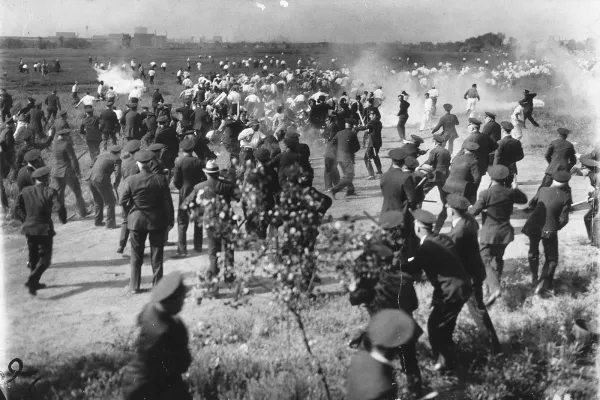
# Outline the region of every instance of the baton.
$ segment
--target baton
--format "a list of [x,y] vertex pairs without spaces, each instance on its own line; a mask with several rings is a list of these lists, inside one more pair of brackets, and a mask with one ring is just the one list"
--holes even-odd
[[87,152],[88,154],[88,150],[85,150],[81,155],[77,157],[78,162]]

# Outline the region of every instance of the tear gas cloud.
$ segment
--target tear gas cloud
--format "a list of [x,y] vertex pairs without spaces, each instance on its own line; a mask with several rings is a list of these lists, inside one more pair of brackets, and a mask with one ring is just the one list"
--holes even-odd
[[119,94],[129,94],[136,86],[144,91],[145,91],[144,83],[142,80],[133,78],[131,71],[122,69],[119,65],[122,63],[116,63],[111,68],[107,70],[95,69],[98,76],[98,81],[103,81],[106,86],[112,86],[115,91]]

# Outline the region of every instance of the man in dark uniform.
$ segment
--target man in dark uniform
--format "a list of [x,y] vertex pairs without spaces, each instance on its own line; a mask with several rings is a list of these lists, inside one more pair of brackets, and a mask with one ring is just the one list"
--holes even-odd
[[9,204],[4,183],[4,180],[9,178],[9,175],[11,168],[15,168],[15,126],[14,121],[11,117],[4,128],[0,133],[0,200],[3,211],[8,211]]
[[11,95],[7,92],[5,88],[0,89],[0,111],[3,124],[6,120],[8,116],[9,121],[11,118],[11,109],[13,105],[13,100]]
[[[219,177],[219,168],[215,161],[211,161],[207,162],[206,166],[203,170],[207,177],[207,180],[197,184],[180,206],[182,210],[192,210],[198,207],[195,223],[199,223],[204,211],[201,206],[197,206],[198,197],[201,199],[220,199],[228,204],[233,200],[239,201],[241,197],[239,191],[234,184]],[[225,264],[227,269],[233,267],[234,257],[234,250],[224,237],[218,235],[213,227],[206,227],[210,265],[205,279],[209,286],[208,289],[207,297],[217,297],[219,289],[217,278],[220,270],[218,266],[218,254],[225,258]]]
[[116,145],[117,141],[116,136],[117,131],[120,129],[119,122],[118,118],[112,107],[112,103],[108,102],[105,109],[100,113],[99,122],[99,128],[101,132],[101,137],[100,150],[106,151],[110,141],[112,145]]
[[145,113],[145,117],[143,121],[143,127],[145,132],[144,136],[141,140],[147,145],[154,143],[157,129],[158,129],[158,125],[156,116],[153,112],[149,111]]
[[69,124],[68,125],[67,116],[68,114],[66,110],[64,110],[59,114],[59,118],[54,122],[54,124],[51,129],[51,135],[56,135],[56,132],[66,129],[70,129],[71,128]]
[[416,336],[418,337],[416,324],[412,317],[403,311],[396,309],[384,309],[372,316],[363,339],[363,347],[352,356],[346,379],[347,400],[393,400],[397,398],[398,392],[395,380],[392,360],[400,355],[400,350],[404,344],[414,341]]
[[511,122],[504,121],[501,123],[502,135],[502,139],[498,141],[498,148],[495,153],[494,158],[493,165],[503,165],[507,167],[509,171],[508,177],[503,181],[506,187],[511,187],[517,174],[517,167],[516,163],[524,158],[524,154],[521,142],[515,139],[511,136],[511,130],[514,128]]
[[[193,156],[194,147],[195,143],[193,139],[184,139],[180,144],[183,154],[176,160],[173,184],[179,191],[179,207],[185,199],[193,191],[194,186],[207,179],[203,173],[204,163],[198,158]],[[178,208],[177,214],[178,234],[178,248],[176,258],[187,257],[187,243],[186,232],[190,221],[188,211]],[[203,234],[202,225],[191,222],[193,223],[193,237],[194,249],[197,253],[202,251]]]
[[447,194],[452,193],[458,193],[464,196],[469,200],[471,204],[475,203],[477,196],[477,189],[481,181],[481,174],[475,154],[479,147],[478,143],[472,142],[465,142],[461,151],[465,154],[456,156],[452,161],[450,172],[443,189]]
[[299,142],[297,138],[288,137],[283,139],[284,148],[282,152],[277,155],[268,162],[268,166],[275,169],[278,174],[279,187],[284,188],[289,183],[296,184],[298,181],[291,181],[288,179],[289,171],[300,167],[301,157],[298,150]]
[[312,187],[314,176],[314,171],[310,162],[310,148],[307,144],[299,142],[300,134],[292,130],[288,130],[285,134],[285,138],[290,138],[298,140],[297,149],[299,156],[299,164],[302,169],[304,173],[304,178],[302,182],[301,181],[301,186],[306,187]]
[[151,151],[139,151],[134,155],[140,172],[127,178],[124,183],[120,196],[120,203],[128,212],[128,228],[130,232],[131,254],[131,275],[129,291],[137,294],[140,288],[141,272],[146,237],[149,237],[153,275],[153,287],[159,282],[163,274],[163,255],[165,232],[166,228],[174,225],[174,213],[172,200],[168,184],[162,176],[150,172],[150,161],[155,157]]
[[35,108],[36,100],[32,97],[27,98],[28,102],[17,114],[17,116],[25,115],[26,117],[26,121],[29,122],[31,121],[29,111]]
[[320,129],[324,127],[325,123],[325,119],[327,116],[328,112],[331,108],[330,104],[325,103],[326,96],[322,95],[318,97],[317,102],[310,110],[309,117],[310,122],[316,129]]
[[[572,143],[566,139],[571,132],[570,130],[563,128],[558,128],[557,131],[560,137],[551,142],[545,154],[545,158],[549,165],[547,168],[539,188],[551,186],[553,179],[553,174],[558,171],[570,171],[577,162],[576,152]],[[534,206],[531,201],[527,208],[527,212],[533,210]],[[570,189],[567,184],[567,188],[570,192]]]
[[138,317],[139,334],[136,344],[136,357],[125,367],[122,388],[123,400],[158,400],[167,399],[192,400],[189,390],[181,375],[188,370],[192,359],[189,349],[189,338],[187,330],[183,322],[176,315],[182,310],[188,290],[184,285],[182,276],[180,272],[174,272],[164,277],[153,289],[151,295],[151,301],[145,305]]
[[64,204],[65,191],[67,184],[71,189],[76,197],[76,201],[81,219],[88,215],[83,197],[79,180],[81,174],[77,157],[74,150],[70,135],[70,129],[65,129],[57,132],[58,137],[53,141],[52,150],[55,162],[51,175],[52,179],[52,184],[58,191],[59,202]]
[[207,133],[211,130],[212,124],[212,120],[209,113],[206,109],[206,103],[200,102],[197,106],[192,115],[193,121],[193,128],[197,135],[201,137],[205,137]]
[[24,188],[17,198],[17,214],[22,222],[21,233],[26,235],[29,253],[29,265],[31,273],[25,285],[29,288],[29,293],[35,296],[38,290],[46,286],[40,283],[41,276],[50,265],[52,255],[53,237],[55,233],[51,216],[55,201],[59,204],[58,215],[60,220],[64,225],[67,221],[66,209],[56,190],[48,186],[48,176],[51,168],[43,167],[34,171],[31,176],[35,181],[35,185]]
[[33,178],[31,178],[31,174],[37,169],[45,166],[42,158],[40,150],[36,149],[27,151],[23,158],[26,164],[19,170],[16,179],[16,181],[19,194],[22,190],[22,189],[28,186],[32,186],[34,182]]
[[153,110],[154,113],[157,114],[159,105],[160,104],[164,103],[164,99],[162,95],[159,91],[159,88],[155,88],[155,90],[152,96],[152,102],[151,102]]
[[469,201],[464,197],[455,193],[448,196],[448,206],[452,223],[452,228],[448,235],[455,243],[457,252],[468,275],[470,276],[473,292],[467,303],[470,313],[479,329],[487,333],[491,342],[493,354],[501,352],[501,346],[496,332],[483,300],[483,283],[486,277],[486,269],[479,250],[478,235],[479,225],[473,216],[470,215],[467,211],[470,205]]
[[368,129],[363,138],[363,144],[366,150],[365,149],[364,161],[369,175],[368,179],[372,180],[376,179],[371,161],[372,159],[377,169],[377,174],[382,176],[382,167],[379,155],[379,149],[381,148],[382,144],[381,132],[383,127],[379,117],[373,111],[369,111],[369,121],[364,129]]
[[444,136],[435,134],[433,136],[434,148],[430,150],[428,158],[423,164],[431,166],[433,174],[433,179],[427,181],[424,185],[424,193],[426,194],[435,187],[437,187],[439,192],[441,203],[442,201],[442,209],[438,217],[434,228],[434,232],[437,233],[441,230],[447,217],[447,213],[445,205],[447,196],[443,189],[449,174],[451,159],[451,152],[444,147],[446,140]]
[[503,165],[495,165],[489,168],[488,173],[492,181],[490,187],[480,193],[477,201],[470,211],[471,215],[476,216],[482,213],[482,227],[480,235],[480,252],[486,267],[486,286],[490,295],[485,304],[490,306],[501,294],[501,286],[500,282],[504,264],[503,258],[506,248],[514,239],[514,230],[510,222],[510,217],[513,211],[514,204],[524,204],[528,201],[526,195],[518,189],[512,189],[504,183],[509,175],[509,168]]
[[463,306],[472,294],[471,279],[464,267],[453,241],[447,236],[433,233],[433,225],[437,219],[434,215],[424,210],[419,210],[412,212],[415,219],[415,233],[420,239],[420,245],[411,263],[415,271],[424,271],[433,287],[432,309],[428,322],[429,339],[434,356],[437,360],[434,369],[439,371],[453,368],[455,360],[453,334],[458,316]]
[[324,139],[326,140],[324,158],[324,183],[326,191],[337,185],[340,179],[339,172],[337,168],[337,148],[334,139],[338,131],[338,126],[335,120],[336,118],[332,112],[327,117],[325,121],[325,129],[323,135]]
[[[123,147],[116,145],[109,147],[109,153],[105,153],[99,156],[89,172],[88,178],[90,190],[94,199],[95,215],[95,226],[106,226],[107,229],[116,229],[117,227],[115,220],[115,204],[116,206],[115,192],[118,188],[121,177],[121,160],[119,155]],[[104,217],[103,211],[105,205],[107,207],[106,218],[106,225],[103,221]],[[111,184],[111,175],[115,172],[115,179],[114,184]]]
[[190,106],[189,104],[185,103],[183,106],[176,109],[174,111],[181,114],[181,118],[180,123],[182,131],[185,131],[192,128],[194,120],[193,119],[194,110]]
[[20,138],[23,142],[16,152],[16,157],[14,167],[13,180],[17,174],[21,167],[23,167],[23,163],[25,154],[31,150],[34,149],[42,150],[49,147],[52,143],[54,136],[52,133],[42,142],[34,142],[34,132],[27,128],[21,133]]
[[28,128],[33,130],[36,138],[42,139],[46,136],[43,130],[44,127],[47,122],[45,115],[41,108],[43,103],[40,101],[35,102],[35,107],[31,108],[28,113],[29,119]]
[[228,174],[228,179],[235,184],[236,180],[236,170],[239,160],[239,156],[241,149],[240,143],[238,139],[239,134],[245,129],[245,124],[240,120],[240,116],[231,113],[222,123],[221,128],[223,131],[222,142],[229,155],[230,162]]
[[589,211],[585,214],[583,218],[589,240],[590,240],[592,245],[598,247],[599,243],[599,236],[598,234],[600,223],[597,219],[598,209],[600,206],[600,191],[598,187],[598,172],[600,172],[600,164],[597,160],[599,153],[593,150],[591,153],[581,156],[580,161],[584,169],[582,175],[587,176],[590,182],[590,186],[588,190],[588,198],[587,200],[590,207]]
[[168,176],[170,181],[174,164],[179,152],[179,141],[177,135],[176,128],[174,127],[167,126],[162,116],[158,124],[156,136],[154,142],[156,144],[162,144],[164,148],[160,158],[164,168],[169,170]]
[[501,138],[501,126],[495,121],[496,115],[490,112],[485,111],[485,116],[486,114],[485,120],[485,124],[481,132],[482,134],[487,135],[491,138],[497,143]]
[[453,107],[451,104],[447,103],[442,106],[447,113],[441,117],[437,125],[431,131],[434,135],[441,127],[443,130],[441,134],[443,139],[442,146],[445,147],[448,143],[448,150],[451,155],[453,151],[453,146],[454,140],[459,137],[455,127],[459,125],[458,119],[455,114],[450,114]]
[[59,111],[62,109],[59,98],[57,94],[57,90],[52,90],[52,94],[48,95],[46,99],[45,98],[45,103],[47,107],[46,111],[47,113],[46,119],[49,124],[51,118],[56,119],[57,113]]
[[407,111],[410,106],[409,102],[405,100],[405,96],[401,94],[398,97],[400,103],[399,106],[399,110],[397,114],[399,118],[397,126],[397,130],[401,141],[405,140],[406,134],[406,130],[405,126],[409,116]]
[[524,93],[524,98],[519,102],[522,104],[524,113],[524,126],[525,128],[525,123],[528,119],[535,127],[539,127],[539,124],[534,120],[532,115],[533,111],[533,100],[537,95],[537,93],[532,93],[526,88],[523,93]]
[[355,154],[360,148],[360,144],[358,140],[356,132],[353,128],[356,124],[356,120],[351,118],[345,119],[345,129],[338,132],[334,139],[331,141],[337,146],[337,162],[341,169],[343,175],[338,184],[331,189],[331,194],[335,200],[335,194],[346,188],[346,196],[352,196],[356,195],[353,183],[355,166],[354,163]]
[[100,129],[100,122],[99,118],[93,115],[93,106],[85,106],[86,117],[84,119],[80,127],[80,134],[85,135],[92,166],[100,153],[100,144],[102,140],[102,135]]
[[416,159],[420,156],[424,155],[427,151],[419,148],[424,141],[420,136],[412,134],[409,142],[400,147],[407,151],[408,156],[412,157]]
[[142,136],[140,133],[143,121],[142,115],[138,111],[137,113],[138,102],[133,100],[137,98],[132,98],[130,102],[126,105],[130,108],[124,112],[120,120],[121,125],[124,125],[125,127],[123,134],[123,139],[125,142],[131,140],[140,140]]
[[268,214],[276,205],[276,198],[281,191],[278,174],[276,170],[268,163],[271,159],[271,155],[268,149],[264,148],[259,148],[254,151],[254,156],[257,162],[256,168],[250,171],[245,180],[242,190],[242,205],[246,218],[246,231],[250,234],[255,232],[258,237],[265,240],[267,236],[267,231],[272,219]]
[[[537,286],[535,291],[536,295],[544,295],[551,289],[555,272],[558,262],[558,233],[569,221],[569,212],[572,202],[571,194],[566,187],[571,176],[568,170],[558,170],[552,174],[553,182],[549,187],[542,187],[529,203],[535,207],[522,229],[522,233],[529,237],[530,241],[528,259],[533,281]],[[545,262],[538,280],[539,260],[539,246],[540,240],[544,246]]]
[[[491,137],[480,132],[479,130],[481,122],[475,118],[469,118],[469,128],[471,133],[465,140],[463,144],[463,149],[456,155],[458,156],[464,154],[464,145],[469,142],[473,142],[478,144],[478,148],[475,152],[475,156],[477,159],[480,176],[484,176],[490,163],[493,159],[493,155],[498,146],[498,144]],[[480,184],[477,184],[475,190],[476,192]]]
[[[121,178],[122,186],[126,179],[131,176],[136,174],[140,171],[134,156],[136,152],[140,150],[140,146],[141,144],[139,140],[132,140],[127,142],[123,148],[128,154],[122,158],[121,173]],[[116,252],[122,254],[129,238],[129,233],[127,218],[129,210],[126,210],[123,206],[122,211],[123,222],[122,223],[118,250]],[[117,192],[121,193],[122,189]]]

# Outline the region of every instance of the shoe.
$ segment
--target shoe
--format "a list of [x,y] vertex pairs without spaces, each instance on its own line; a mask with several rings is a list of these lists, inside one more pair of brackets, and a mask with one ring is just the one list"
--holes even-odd
[[375,174],[378,175],[382,175],[383,174],[382,171],[379,171]]
[[367,177],[367,180],[374,180],[377,178],[373,175],[371,175]]
[[110,224],[112,225],[108,225],[107,224],[106,229],[114,229],[121,228],[119,227],[115,224]]
[[171,257],[171,258],[178,259],[184,258],[187,257],[187,253],[180,253],[178,252],[172,256]]
[[537,286],[538,282],[538,278],[539,279],[537,274],[532,274],[532,284],[533,286]]
[[105,226],[105,223],[103,222],[96,222],[95,225],[97,227],[101,227]]
[[493,293],[490,296],[485,303],[485,306],[488,307],[492,305],[500,296],[501,298],[501,290],[498,290]]
[[164,245],[165,246],[174,246],[176,243],[175,242],[167,241],[166,241]]
[[346,193],[346,197],[350,197],[357,196],[357,193],[356,192],[352,192],[350,193]]
[[195,252],[200,253],[202,252],[202,248],[201,247],[197,248],[195,246],[194,250]]
[[81,219],[83,219],[87,217],[87,216],[91,214],[91,212],[87,210],[86,210],[84,214],[81,215]]
[[34,296],[36,296],[37,292],[37,291],[36,287],[32,286],[33,285],[28,285],[28,289],[29,293],[30,294]]
[[335,201],[336,197],[336,191],[335,193],[332,189],[331,191],[331,195],[332,199],[334,199]]
[[124,289],[125,289],[126,294],[136,294],[140,293],[140,292],[139,288],[138,290],[132,290],[129,286],[128,284]]
[[119,247],[116,251],[117,253],[122,254],[123,254],[124,250],[124,247]]

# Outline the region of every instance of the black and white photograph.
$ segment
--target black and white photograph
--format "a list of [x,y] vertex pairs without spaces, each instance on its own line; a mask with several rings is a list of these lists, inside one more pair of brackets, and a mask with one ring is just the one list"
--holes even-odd
[[404,1],[390,0],[130,0],[3,0],[0,9],[0,400],[599,400],[600,206],[600,2],[591,0]]

